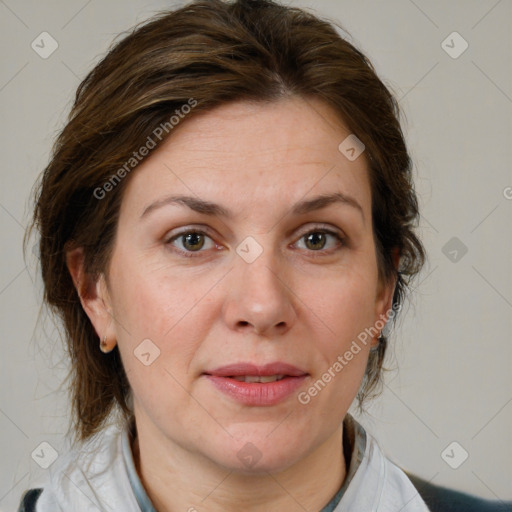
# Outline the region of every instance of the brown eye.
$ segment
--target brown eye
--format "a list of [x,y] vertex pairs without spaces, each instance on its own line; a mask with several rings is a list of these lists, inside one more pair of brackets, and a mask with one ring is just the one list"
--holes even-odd
[[166,243],[167,244],[174,247],[177,252],[187,256],[192,256],[196,252],[198,256],[209,249],[215,249],[215,242],[206,233],[199,231],[187,231],[176,235],[169,239]]
[[199,233],[188,233],[182,236],[182,241],[183,247],[187,250],[195,251],[199,250],[203,247],[205,242],[204,235]]
[[313,232],[305,235],[305,244],[308,249],[315,250],[319,250],[323,249],[326,243],[326,234],[321,232]]
[[314,230],[316,231],[311,231],[303,235],[296,243],[299,248],[314,252],[319,252],[325,250],[333,250],[340,249],[343,244],[344,239],[337,233],[329,230]]

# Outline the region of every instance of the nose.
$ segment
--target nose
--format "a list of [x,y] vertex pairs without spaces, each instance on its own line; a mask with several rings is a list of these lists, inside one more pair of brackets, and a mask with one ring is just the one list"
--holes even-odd
[[297,316],[293,301],[294,295],[292,290],[286,282],[284,269],[277,266],[271,257],[264,256],[265,252],[255,261],[249,264],[240,257],[236,262],[234,271],[230,272],[229,292],[223,307],[224,320],[230,329],[240,332],[253,333],[270,338],[285,334],[292,326],[296,320]]

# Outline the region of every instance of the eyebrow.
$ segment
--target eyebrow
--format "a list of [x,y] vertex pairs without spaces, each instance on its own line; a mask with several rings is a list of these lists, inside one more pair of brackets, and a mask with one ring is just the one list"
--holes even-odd
[[365,218],[363,209],[356,199],[346,194],[339,192],[336,193],[320,195],[311,199],[301,201],[294,206],[292,212],[293,214],[298,215],[309,213],[326,207],[332,204],[340,203],[358,209],[364,222]]
[[[203,200],[197,197],[182,195],[174,195],[156,201],[147,206],[141,215],[141,219],[150,213],[164,206],[175,204],[184,205],[196,212],[207,215],[229,218],[233,217],[232,212],[220,205],[212,202]],[[322,209],[332,204],[343,204],[358,209],[364,222],[365,218],[363,209],[359,203],[352,197],[340,192],[329,194],[323,194],[308,200],[303,200],[295,204],[291,210],[293,215],[303,215],[318,210]]]

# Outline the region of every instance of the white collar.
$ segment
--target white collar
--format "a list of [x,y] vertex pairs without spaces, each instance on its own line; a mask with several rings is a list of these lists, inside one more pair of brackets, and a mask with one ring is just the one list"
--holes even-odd
[[[140,507],[130,480],[123,450],[123,441],[128,448],[129,424],[124,430],[111,426],[84,443],[80,448],[76,448],[59,458],[49,469],[49,481],[39,499],[37,505],[37,512],[53,512],[57,510],[79,510],[83,512],[154,512],[150,502]],[[429,512],[427,507],[405,473],[384,456],[375,439],[364,432],[363,428],[349,416],[345,419],[352,423],[360,446],[364,446],[364,454],[355,461],[356,451],[352,445],[352,459],[343,495],[333,512]],[[361,444],[361,432],[364,433],[365,444]]]

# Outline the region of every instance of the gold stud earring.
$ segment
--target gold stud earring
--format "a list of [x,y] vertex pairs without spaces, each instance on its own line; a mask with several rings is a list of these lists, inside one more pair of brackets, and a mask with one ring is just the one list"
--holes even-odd
[[107,338],[106,334],[101,341],[100,344],[100,350],[104,353],[108,353],[113,349],[108,349]]

